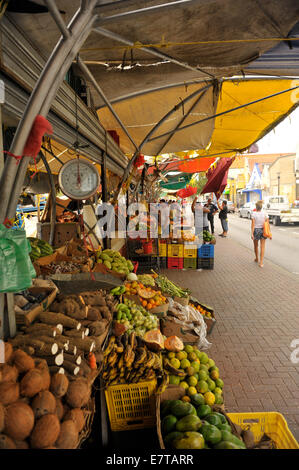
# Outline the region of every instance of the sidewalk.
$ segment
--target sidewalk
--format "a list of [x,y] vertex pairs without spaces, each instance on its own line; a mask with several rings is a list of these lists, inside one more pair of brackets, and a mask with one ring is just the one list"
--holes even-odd
[[200,272],[167,270],[168,277],[182,286],[190,288],[198,299],[214,308],[217,321],[211,334],[208,338],[212,345],[208,352],[215,361],[220,370],[220,375],[224,382],[225,407],[229,412],[263,411],[276,411],[283,414],[291,431],[299,443],[299,363],[295,364],[291,362],[290,356],[294,349],[290,346],[293,339],[299,339],[299,277],[266,260],[262,269],[254,262],[254,256],[252,252],[229,238],[222,239],[216,235],[217,241],[215,248],[215,263],[214,270],[204,270]]

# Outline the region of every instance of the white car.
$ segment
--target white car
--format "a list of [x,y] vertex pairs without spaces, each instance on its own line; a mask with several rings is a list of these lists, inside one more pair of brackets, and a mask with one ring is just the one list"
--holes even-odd
[[239,208],[239,217],[243,217],[251,219],[252,212],[255,210],[256,210],[256,204],[253,202],[249,202]]

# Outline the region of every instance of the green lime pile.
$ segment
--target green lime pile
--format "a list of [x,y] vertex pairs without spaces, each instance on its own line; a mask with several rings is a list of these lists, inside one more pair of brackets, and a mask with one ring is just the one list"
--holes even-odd
[[200,394],[204,398],[204,403],[211,406],[215,404],[221,405],[223,402],[222,389],[224,384],[219,374],[219,370],[213,359],[209,358],[207,354],[198,350],[195,346],[185,345],[184,350],[176,353],[170,351],[167,355],[167,358],[171,365],[178,370],[177,376],[172,370],[170,377],[169,384],[178,385],[185,389],[185,395],[182,399],[183,401],[190,402],[193,395]]
[[109,269],[120,274],[124,274],[128,275],[129,273],[133,271],[134,267],[132,262],[124,257],[117,251],[110,249],[105,249],[107,250],[99,251],[96,255],[97,259],[97,263],[101,263],[105,265]]
[[246,447],[243,441],[232,434],[231,427],[223,413],[213,412],[210,406],[202,403],[197,405],[202,400],[199,393],[191,397],[191,403],[184,402],[180,400],[164,400],[161,405],[160,411],[161,415],[161,428],[163,440],[166,448],[185,449],[245,449]]

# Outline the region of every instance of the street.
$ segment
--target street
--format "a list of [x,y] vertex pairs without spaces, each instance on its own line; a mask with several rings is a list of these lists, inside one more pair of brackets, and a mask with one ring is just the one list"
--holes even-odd
[[[270,225],[273,239],[266,241],[265,260],[269,260],[290,272],[299,275],[299,225],[288,225],[274,226]],[[253,243],[250,236],[251,223],[251,219],[240,218],[238,214],[234,214],[230,213],[228,217],[229,228],[228,237],[253,251]],[[215,235],[218,240],[218,235],[221,231],[221,227],[218,215],[215,216]]]

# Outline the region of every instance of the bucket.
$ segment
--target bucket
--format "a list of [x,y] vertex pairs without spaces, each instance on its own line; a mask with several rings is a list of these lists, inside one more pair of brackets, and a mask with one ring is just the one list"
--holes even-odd
[[153,252],[152,241],[147,241],[142,243],[143,247],[144,254],[151,254]]

